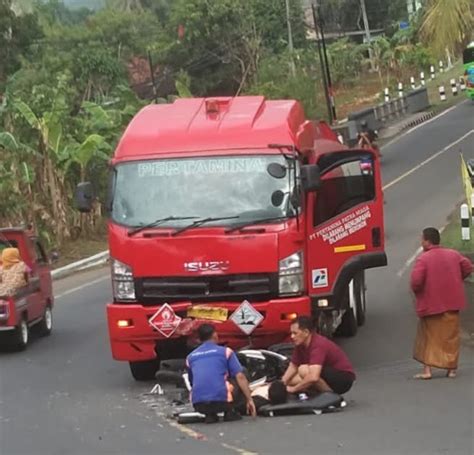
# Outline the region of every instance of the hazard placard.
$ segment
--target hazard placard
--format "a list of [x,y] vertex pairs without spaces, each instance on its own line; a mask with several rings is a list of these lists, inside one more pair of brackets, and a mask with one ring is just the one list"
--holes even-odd
[[261,323],[264,318],[262,314],[255,309],[246,299],[230,317],[229,319],[233,321],[245,334],[250,335],[257,327]]
[[160,308],[149,320],[149,324],[153,327],[160,333],[167,338],[171,336],[176,330],[180,324],[182,318],[177,315],[169,304],[166,303],[160,307]]

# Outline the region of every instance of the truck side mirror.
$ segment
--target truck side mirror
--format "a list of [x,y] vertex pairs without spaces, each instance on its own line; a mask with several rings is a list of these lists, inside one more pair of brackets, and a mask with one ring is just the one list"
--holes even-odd
[[312,192],[318,190],[321,186],[321,177],[319,167],[316,165],[302,165],[301,168],[301,178],[303,190],[306,192]]
[[85,213],[91,212],[92,208],[92,204],[94,199],[94,193],[92,183],[88,182],[82,182],[77,185],[75,193],[75,200],[77,208],[80,212]]

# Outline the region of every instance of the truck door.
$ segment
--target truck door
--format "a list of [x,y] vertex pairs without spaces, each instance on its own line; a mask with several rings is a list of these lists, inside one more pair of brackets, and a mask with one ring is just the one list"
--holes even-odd
[[310,195],[307,208],[308,218],[307,232],[309,233],[307,262],[309,295],[317,306],[323,306],[317,302],[322,298],[327,299],[327,309],[338,308],[349,283],[356,274],[364,269],[386,265],[386,256],[384,252],[383,193],[381,185],[380,164],[372,152],[365,150],[349,150],[325,154],[319,157],[317,161],[322,177],[322,186],[317,192]]
[[47,302],[52,302],[52,286],[49,262],[43,247],[38,238],[32,238],[36,259],[34,269],[35,269],[37,278],[39,279],[38,288],[39,298],[38,317],[43,316]]

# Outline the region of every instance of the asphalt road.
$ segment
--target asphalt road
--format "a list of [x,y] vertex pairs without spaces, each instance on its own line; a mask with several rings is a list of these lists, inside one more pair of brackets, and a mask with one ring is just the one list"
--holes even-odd
[[251,420],[211,426],[197,425],[190,428],[170,423],[163,415],[162,399],[147,395],[153,384],[134,384],[126,364],[114,362],[109,354],[104,307],[111,293],[106,268],[57,282],[56,286],[55,331],[51,337],[34,341],[25,353],[0,353],[0,455],[13,455],[208,454],[361,454],[398,455],[432,454],[473,455],[474,373],[474,351],[467,348],[463,350],[459,377],[454,381],[443,378],[420,382],[409,379],[419,368],[410,358],[416,323],[407,286],[407,270],[418,247],[420,230],[427,225],[442,227],[454,206],[461,198],[459,151],[474,158],[474,104],[465,102],[450,112],[412,131],[385,147],[383,168],[385,185],[388,267],[368,273],[368,320],[355,339],[339,340],[354,363],[358,374],[358,381],[347,397],[349,404],[345,411],[335,414]]

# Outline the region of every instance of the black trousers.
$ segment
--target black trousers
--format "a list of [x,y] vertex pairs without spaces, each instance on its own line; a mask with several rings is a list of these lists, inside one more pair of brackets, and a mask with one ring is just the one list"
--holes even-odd
[[323,367],[321,374],[321,379],[323,379],[335,393],[339,394],[343,394],[350,390],[354,382],[354,378],[352,374],[344,371],[337,370],[331,367]]
[[209,401],[211,402],[202,402],[194,404],[194,409],[198,412],[205,415],[210,415],[217,414],[223,412],[225,413],[233,410],[233,403],[231,402]]

